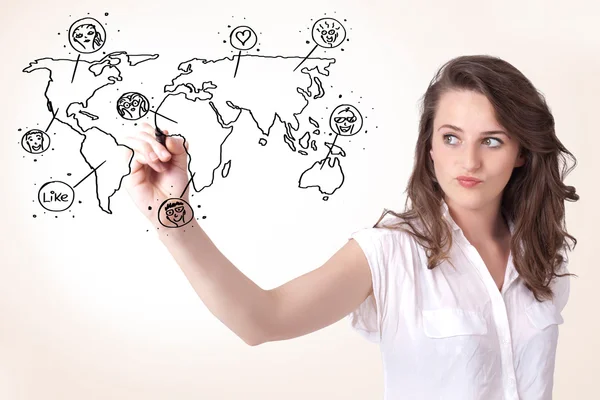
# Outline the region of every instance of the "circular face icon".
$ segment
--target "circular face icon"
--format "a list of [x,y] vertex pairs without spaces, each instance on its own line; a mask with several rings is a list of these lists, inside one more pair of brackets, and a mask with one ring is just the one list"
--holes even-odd
[[101,23],[90,17],[77,20],[71,26],[69,30],[69,41],[72,47],[78,52],[87,54],[96,52],[102,48],[106,40],[106,33]]
[[330,117],[330,128],[336,133],[342,136],[351,136],[357,134],[362,129],[363,121],[362,115],[360,113],[353,105],[343,104],[336,107],[333,111]]
[[340,45],[346,39],[346,31],[343,25],[333,18],[322,18],[313,24],[312,33],[313,39],[317,45],[326,48],[334,48]]
[[162,225],[168,228],[178,228],[187,224],[194,219],[194,215],[193,210],[189,204],[185,200],[178,198],[169,198],[162,203],[158,211],[158,219],[161,224]]
[[39,154],[45,152],[49,148],[50,144],[50,136],[44,132],[40,130],[36,129],[31,129],[22,136],[21,144],[24,150],[32,154]]
[[73,188],[67,184],[61,181],[51,181],[44,184],[40,189],[38,193],[38,200],[43,208],[49,211],[58,212],[67,210],[73,203],[75,195]]
[[147,98],[143,95],[137,92],[127,92],[120,96],[117,102],[117,111],[121,117],[127,120],[137,120],[143,117],[148,113],[149,109],[149,102]]
[[238,26],[231,32],[230,37],[230,42],[233,47],[238,50],[250,50],[256,45],[257,41],[257,36],[251,28],[247,26]]

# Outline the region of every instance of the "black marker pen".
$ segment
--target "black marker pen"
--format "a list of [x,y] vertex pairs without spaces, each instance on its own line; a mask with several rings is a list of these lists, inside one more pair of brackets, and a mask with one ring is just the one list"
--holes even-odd
[[155,130],[155,137],[157,141],[158,142],[162,145],[165,146],[166,141],[166,137],[167,137],[161,129],[157,126]]

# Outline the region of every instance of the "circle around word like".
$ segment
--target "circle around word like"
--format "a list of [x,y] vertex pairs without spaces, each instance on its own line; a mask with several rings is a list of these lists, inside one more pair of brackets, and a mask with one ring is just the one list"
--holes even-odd
[[73,203],[75,195],[74,190],[70,185],[61,181],[49,181],[40,188],[38,192],[38,200],[43,208],[49,211],[56,212],[61,212],[67,210]]

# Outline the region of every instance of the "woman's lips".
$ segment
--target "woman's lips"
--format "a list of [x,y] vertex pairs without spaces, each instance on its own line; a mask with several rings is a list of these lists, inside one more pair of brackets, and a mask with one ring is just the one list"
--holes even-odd
[[482,182],[483,181],[470,180],[462,179],[458,179],[459,184],[464,187],[469,188],[473,187]]

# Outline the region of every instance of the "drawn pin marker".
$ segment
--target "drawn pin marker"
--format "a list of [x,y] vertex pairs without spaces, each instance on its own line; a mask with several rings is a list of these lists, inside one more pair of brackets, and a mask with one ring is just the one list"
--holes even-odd
[[75,193],[74,189],[101,166],[106,162],[106,160],[99,165],[99,166],[95,168],[75,185],[72,187],[67,183],[60,181],[50,181],[41,186],[38,192],[38,200],[41,206],[46,210],[53,212],[63,212],[70,208],[74,201]]
[[134,120],[138,120],[144,117],[150,112],[162,117],[174,123],[178,122],[161,114],[156,111],[150,109],[150,103],[147,97],[138,92],[127,92],[120,96],[117,101],[116,108],[120,116],[124,119],[132,121]]
[[331,112],[329,123],[330,127],[335,134],[334,140],[330,147],[326,157],[322,161],[320,169],[322,169],[334,148],[338,136],[353,136],[361,131],[363,124],[363,117],[357,108],[352,105],[346,104],[340,104]]
[[158,220],[163,227],[170,228],[181,228],[194,220],[194,211],[187,201],[181,198],[169,198],[160,205],[158,213]]
[[58,109],[53,114],[53,116],[48,126],[45,131],[37,129],[31,129],[24,134],[21,139],[21,145],[24,150],[31,154],[40,154],[46,151],[50,146],[51,142],[51,138],[47,133],[51,127],[52,123],[56,117]]
[[346,31],[344,27],[340,22],[333,18],[322,18],[315,22],[312,29],[312,38],[316,44],[313,48],[296,67],[294,70],[295,72],[318,47],[322,47],[328,49],[337,47],[346,39]]
[[45,210],[53,212],[59,212],[66,211],[73,203],[75,195],[73,188],[65,182],[59,181],[51,181],[46,183],[38,190],[38,200],[40,204]]
[[241,53],[243,50],[246,51],[252,49],[256,45],[257,41],[257,36],[253,29],[247,26],[239,26],[232,30],[230,37],[230,43],[235,49],[239,50],[237,58],[236,66],[234,74],[234,78],[236,77],[241,57]]
[[178,228],[186,225],[190,222],[194,220],[194,212],[191,206],[182,198],[193,179],[194,175],[193,173],[182,192],[180,198],[170,198],[164,201],[160,206],[158,212],[158,219],[162,226],[169,228]]
[[51,139],[49,135],[44,131],[36,129],[31,129],[24,134],[21,139],[21,145],[23,149],[27,152],[31,154],[40,154],[46,151],[50,146]]
[[76,59],[71,81],[73,83],[82,52],[84,54],[90,54],[99,51],[104,45],[106,41],[106,33],[104,28],[100,22],[93,18],[86,17],[75,21],[71,26],[68,34],[69,38],[69,42],[72,48],[79,53]]

